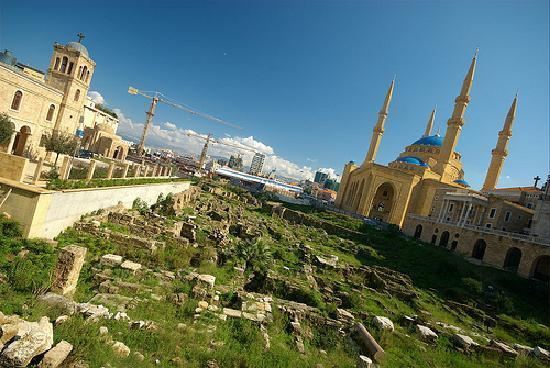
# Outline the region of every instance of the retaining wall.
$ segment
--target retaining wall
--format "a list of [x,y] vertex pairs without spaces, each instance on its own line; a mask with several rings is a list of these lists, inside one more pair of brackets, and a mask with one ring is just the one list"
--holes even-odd
[[21,223],[25,237],[37,237],[51,239],[80,219],[81,215],[102,209],[114,206],[120,203],[125,207],[131,207],[134,200],[139,197],[149,205],[155,202],[159,194],[178,193],[187,190],[190,186],[190,182],[159,183],[142,185],[99,188],[76,189],[57,191],[46,190],[5,179],[0,179],[0,184],[4,193],[8,188],[12,190],[6,202],[1,206],[0,211],[9,213],[13,219]]

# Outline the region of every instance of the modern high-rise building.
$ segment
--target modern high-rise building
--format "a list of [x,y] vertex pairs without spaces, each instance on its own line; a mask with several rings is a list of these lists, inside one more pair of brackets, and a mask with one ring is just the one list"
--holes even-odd
[[265,155],[260,153],[255,153],[252,159],[252,163],[251,164],[249,173],[252,175],[259,175],[262,173],[265,157]]
[[314,182],[321,184],[325,184],[324,183],[328,178],[328,174],[320,171],[317,171],[315,175]]

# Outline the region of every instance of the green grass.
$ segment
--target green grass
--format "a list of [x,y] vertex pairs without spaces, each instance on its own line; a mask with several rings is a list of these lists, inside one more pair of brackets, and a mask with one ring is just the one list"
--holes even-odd
[[70,179],[66,180],[54,179],[48,181],[46,188],[52,190],[75,189],[90,188],[107,187],[128,186],[152,184],[184,181],[188,181],[188,179],[176,178],[156,178],[152,177],[150,178],[118,178],[113,179],[95,178],[89,180],[83,179]]
[[[513,361],[474,354],[469,356],[456,352],[446,336],[440,336],[435,347],[420,342],[412,328],[399,325],[398,321],[405,315],[421,314],[432,323],[439,321],[459,326],[468,334],[475,332],[509,343],[549,346],[550,334],[548,327],[548,292],[537,283],[500,270],[473,265],[444,249],[412,241],[391,232],[374,230],[344,216],[327,212],[310,211],[310,215],[362,232],[360,236],[343,238],[309,227],[291,224],[250,207],[243,212],[242,221],[252,223],[258,228],[267,220],[273,236],[264,230],[261,240],[269,249],[268,271],[278,279],[270,291],[274,296],[301,302],[319,308],[321,315],[334,316],[337,306],[331,298],[337,295],[349,295],[343,301],[387,351],[380,367],[536,367],[543,367],[540,362],[527,357]],[[194,316],[198,301],[193,298],[193,283],[181,278],[171,281],[161,280],[151,270],[137,275],[115,267],[110,273],[114,280],[140,284],[141,291],[120,291],[122,295],[140,298],[134,308],[127,311],[133,320],[153,320],[159,327],[158,331],[131,330],[123,321],[85,321],[75,315],[55,329],[55,341],[66,340],[75,346],[71,360],[83,359],[93,367],[109,366],[124,367],[205,367],[209,359],[216,359],[221,367],[314,367],[319,363],[326,367],[355,367],[359,350],[349,337],[340,335],[336,330],[302,320],[302,329],[312,334],[304,339],[306,355],[299,354],[289,330],[289,319],[273,305],[273,323],[267,325],[272,347],[266,352],[262,334],[257,325],[245,320],[222,321],[206,311],[196,321]],[[166,245],[154,254],[134,248],[129,244],[116,244],[107,239],[69,229],[57,237],[58,247],[73,244],[88,247],[87,257],[80,276],[74,300],[89,301],[97,292],[96,269],[102,254],[120,254],[156,272],[164,270],[186,273],[193,271],[216,276],[216,287],[224,289],[220,299],[226,304],[253,272],[248,268],[242,278],[233,268],[242,262],[233,256],[220,267],[215,262],[218,248],[207,236],[216,224],[199,213],[199,247],[184,246],[169,238],[162,238]],[[54,320],[61,312],[47,307],[36,300],[35,294],[47,286],[56,258],[56,248],[44,242],[23,240],[15,223],[0,218],[0,272],[10,280],[0,284],[0,312],[20,314],[34,320],[45,314]],[[341,266],[384,266],[408,275],[414,283],[414,290],[419,296],[417,300],[407,302],[382,290],[377,291],[361,288],[364,281],[358,275],[345,275],[342,270],[316,269],[314,273],[321,287],[331,288],[332,292],[323,293],[309,286],[299,244],[307,244],[316,255],[337,255]],[[497,311],[486,311],[498,319],[497,327],[490,331],[479,329],[480,322],[445,306],[449,300],[472,304],[483,310],[488,303]],[[99,335],[100,325],[107,326],[113,339],[144,355],[146,360],[141,362],[132,355],[125,359],[117,358]],[[389,316],[397,326],[394,334],[380,333],[372,324],[373,315]],[[186,293],[187,301],[181,305],[172,304],[171,297],[174,293]],[[126,234],[128,227],[104,222],[103,227]],[[235,251],[241,240],[231,235],[233,242],[225,246],[228,252]],[[220,201],[219,197],[203,193],[203,199]],[[224,201],[225,205],[238,206],[239,200]],[[161,298],[157,301],[149,299],[150,290]],[[18,256],[22,249],[30,250],[26,255]]]

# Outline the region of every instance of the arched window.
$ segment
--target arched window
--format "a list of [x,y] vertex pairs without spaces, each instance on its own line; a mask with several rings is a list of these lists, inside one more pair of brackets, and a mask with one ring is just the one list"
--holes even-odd
[[16,111],[20,110],[21,103],[23,94],[22,93],[21,91],[16,91],[14,94],[11,106],[11,109]]
[[74,100],[74,101],[78,101],[80,96],[80,91],[78,88],[75,93]]
[[46,116],[46,120],[48,121],[52,121],[54,112],[55,112],[55,105],[53,104],[51,104],[49,108]]
[[422,225],[418,224],[415,229],[414,238],[419,239],[421,235],[422,231]]
[[87,72],[87,66],[84,66],[81,73],[80,78],[82,80],[84,80],[85,76]]
[[88,82],[90,74],[89,69],[86,73],[85,83],[86,82]]
[[60,58],[58,57],[56,57],[54,67],[55,70],[58,70],[60,62]]
[[63,73],[65,73],[67,68],[68,60],[68,59],[66,56],[62,58],[61,71]]
[[71,74],[74,67],[74,63],[72,62],[70,62],[69,65],[67,72],[67,74],[71,75],[69,74]]

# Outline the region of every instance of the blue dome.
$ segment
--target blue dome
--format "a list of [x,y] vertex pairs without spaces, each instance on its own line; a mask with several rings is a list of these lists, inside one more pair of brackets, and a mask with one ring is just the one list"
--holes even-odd
[[468,187],[470,187],[469,183],[466,181],[462,179],[458,179],[453,182],[463,186]]
[[438,147],[442,146],[443,140],[442,136],[437,135],[434,135],[430,136],[425,136],[419,139],[412,144],[415,145],[421,145],[438,146]]
[[5,64],[13,66],[17,64],[17,60],[7,49],[1,52],[0,53],[0,62]]
[[89,56],[87,48],[82,44],[78,42],[68,42],[66,46],[71,48],[81,53],[86,56]]
[[428,164],[427,164],[420,159],[416,157],[412,156],[406,156],[402,157],[399,157],[395,160],[397,161],[415,165],[426,167],[428,167]]

